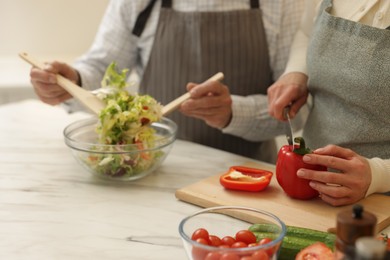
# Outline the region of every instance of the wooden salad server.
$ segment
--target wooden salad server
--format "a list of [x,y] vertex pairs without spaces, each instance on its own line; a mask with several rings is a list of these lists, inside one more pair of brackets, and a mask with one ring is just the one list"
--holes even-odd
[[[82,103],[85,107],[95,114],[98,115],[105,106],[104,102],[89,91],[82,88],[74,83],[70,80],[66,78],[61,75],[57,74],[57,84],[64,88],[68,92],[76,99]],[[33,66],[40,69],[44,69],[45,64],[31,56],[26,52],[23,52],[18,55]]]
[[[164,116],[171,112],[182,104],[182,103],[190,98],[190,93],[188,92],[186,93],[172,101],[163,107],[162,111],[162,115],[164,115]],[[206,81],[219,81],[223,80],[224,76],[225,75],[221,72],[219,72],[213,76]]]

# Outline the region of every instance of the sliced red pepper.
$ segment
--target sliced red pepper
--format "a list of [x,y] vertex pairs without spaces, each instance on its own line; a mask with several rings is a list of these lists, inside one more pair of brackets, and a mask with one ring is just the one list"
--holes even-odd
[[[241,166],[231,166],[227,172],[220,176],[220,181],[221,185],[228,189],[247,191],[260,191],[265,189],[269,184],[271,180],[273,173],[269,171],[261,169]],[[250,178],[232,178],[231,175],[232,172],[238,172],[244,175]]]

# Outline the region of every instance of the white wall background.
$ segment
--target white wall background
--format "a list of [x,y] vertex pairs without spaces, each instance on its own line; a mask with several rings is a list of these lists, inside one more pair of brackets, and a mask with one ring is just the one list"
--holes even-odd
[[0,0],[0,57],[12,57],[19,52],[24,50],[36,55],[55,58],[57,56],[67,57],[76,56],[82,53],[89,48],[108,2],[108,0]]
[[71,63],[89,48],[93,40],[109,0],[0,0],[0,104],[22,100],[28,98],[36,98],[30,83],[29,78],[30,65],[18,57],[18,53],[24,51],[37,58],[43,61],[58,60]]

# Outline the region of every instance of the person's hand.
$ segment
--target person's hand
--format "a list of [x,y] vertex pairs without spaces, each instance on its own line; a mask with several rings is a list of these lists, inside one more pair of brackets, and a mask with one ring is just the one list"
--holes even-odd
[[316,171],[305,169],[298,170],[297,175],[302,178],[310,180],[310,186],[319,192],[322,200],[329,204],[336,206],[346,205],[354,203],[365,197],[367,191],[371,182],[371,170],[367,159],[359,155],[352,150],[333,145],[330,145],[316,150],[311,154],[304,155],[303,160],[309,164],[317,164],[325,166],[339,172]]
[[183,114],[203,120],[210,126],[216,128],[223,128],[229,124],[232,114],[232,99],[228,87],[217,81],[207,81],[201,84],[189,83],[187,85],[187,89],[191,94],[191,98],[183,103],[180,107],[180,110]]
[[72,81],[77,84],[79,81],[79,76],[77,71],[68,65],[60,62],[54,61],[55,62],[46,63],[44,70],[33,67],[30,72],[30,80],[38,97],[45,103],[52,105],[56,105],[72,97],[67,91],[57,84],[56,74],[59,74]]
[[299,72],[292,72],[284,75],[279,78],[274,84],[269,87],[267,91],[268,101],[268,106],[269,114],[279,120],[283,121],[287,120],[284,117],[283,112],[284,108],[289,105],[291,106],[289,114],[292,119],[302,106],[306,103],[308,95],[307,85],[307,81],[308,77],[304,74]]

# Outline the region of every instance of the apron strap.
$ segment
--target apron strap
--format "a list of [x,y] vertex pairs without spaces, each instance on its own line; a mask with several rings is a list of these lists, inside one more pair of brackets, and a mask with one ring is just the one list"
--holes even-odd
[[260,0],[250,0],[250,5],[252,9],[259,9],[260,5]]
[[149,4],[146,7],[142,12],[140,12],[136,20],[136,22],[132,32],[132,34],[138,37],[140,37],[143,31],[147,21],[149,17],[154,5],[156,1],[157,0],[150,0]]
[[162,5],[160,5],[164,8],[171,8],[172,6],[172,0],[162,0]]

